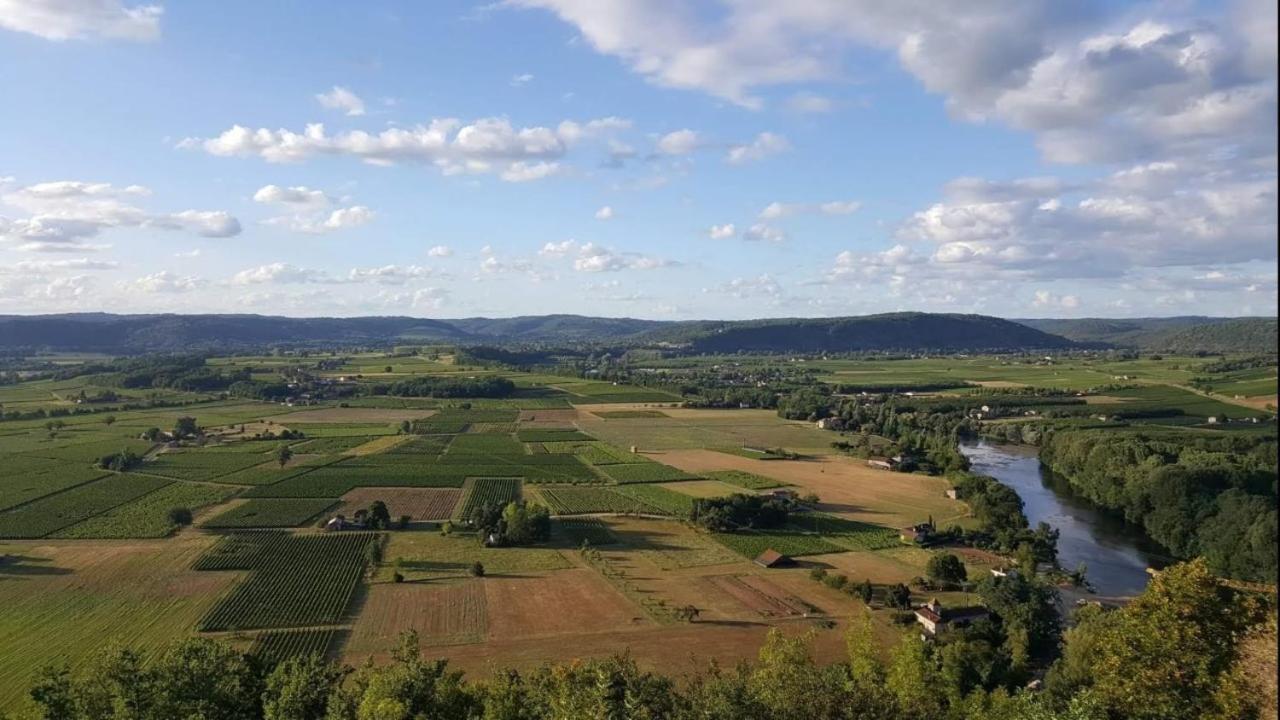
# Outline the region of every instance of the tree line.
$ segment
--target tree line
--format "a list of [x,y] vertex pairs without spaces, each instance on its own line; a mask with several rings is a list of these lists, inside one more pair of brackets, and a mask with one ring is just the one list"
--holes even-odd
[[444,660],[423,658],[416,633],[405,633],[388,664],[344,667],[311,654],[270,665],[223,642],[200,638],[179,641],[150,660],[127,648],[110,648],[75,675],[62,665],[41,669],[29,692],[39,716],[48,720],[418,720],[563,720],[631,718],[639,720],[1047,720],[1164,720],[1175,717],[1227,720],[1258,718],[1275,697],[1275,622],[1263,619],[1275,608],[1220,585],[1202,561],[1164,570],[1132,604],[1114,611],[1089,608],[1063,639],[1060,658],[1050,666],[1040,691],[1027,688],[1028,671],[1036,654],[1058,651],[1057,627],[1044,609],[1043,588],[1030,581],[989,584],[983,596],[995,613],[990,620],[925,643],[912,631],[885,658],[865,614],[850,621],[844,659],[827,665],[816,662],[809,648],[813,636],[770,632],[754,661],[726,668],[713,663],[685,677],[673,677],[644,669],[629,655],[545,665],[532,671],[499,670],[485,678],[467,679]]

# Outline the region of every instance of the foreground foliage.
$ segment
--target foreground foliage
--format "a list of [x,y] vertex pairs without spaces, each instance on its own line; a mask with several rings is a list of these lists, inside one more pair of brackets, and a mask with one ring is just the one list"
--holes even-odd
[[1200,561],[1166,570],[1130,607],[1088,618],[1068,635],[1066,656],[1053,667],[1044,693],[1020,689],[1028,676],[1015,649],[993,642],[1023,635],[1027,629],[1010,620],[928,644],[911,634],[883,661],[866,618],[854,621],[847,635],[847,661],[819,667],[808,652],[811,635],[787,636],[776,630],[769,635],[755,662],[728,669],[713,665],[700,674],[680,680],[640,669],[629,656],[546,666],[528,673],[501,670],[487,680],[467,681],[444,661],[423,659],[415,633],[404,635],[390,665],[341,668],[313,654],[272,662],[205,638],[180,642],[149,664],[130,650],[112,649],[77,677],[64,668],[45,668],[30,691],[38,716],[52,720],[155,720],[175,718],[294,720],[413,720],[419,718],[507,720],[577,720],[581,718],[824,720],[945,718],[959,720],[1137,720],[1178,717],[1222,719],[1259,717],[1267,698],[1274,697],[1274,675],[1258,671],[1259,658],[1275,657],[1274,623],[1246,631],[1260,615],[1258,604],[1221,587]]

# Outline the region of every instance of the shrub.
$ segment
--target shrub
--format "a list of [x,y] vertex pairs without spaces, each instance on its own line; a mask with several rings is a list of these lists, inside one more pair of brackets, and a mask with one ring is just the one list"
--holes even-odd
[[477,561],[471,565],[469,571],[472,577],[483,577],[485,574],[485,570],[484,566],[481,562]]
[[848,578],[841,574],[828,574],[823,580],[824,584],[831,588],[838,590],[844,588],[848,581]]
[[814,580],[819,582],[823,581],[827,574],[826,570],[822,568],[815,568],[810,571],[810,577]]
[[393,583],[403,583],[405,578],[401,572],[397,571],[393,573]]
[[183,507],[174,507],[169,510],[167,514],[167,518],[170,524],[180,526],[189,526],[193,521],[193,513],[189,508]]

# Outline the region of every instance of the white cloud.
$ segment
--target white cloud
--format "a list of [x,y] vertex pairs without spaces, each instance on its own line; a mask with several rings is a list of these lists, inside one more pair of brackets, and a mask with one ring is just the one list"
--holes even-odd
[[681,129],[663,135],[657,142],[656,147],[659,152],[666,155],[680,156],[691,154],[699,148],[702,142],[698,133],[689,129]]
[[790,203],[772,202],[760,211],[758,218],[762,220],[773,220],[798,214],[811,213],[833,216],[838,215],[847,215],[856,212],[861,206],[861,202],[849,200],[850,201],[834,201],[819,203]]
[[283,227],[291,231],[306,234],[324,234],[360,226],[373,220],[377,214],[367,207],[358,205],[344,208],[338,208],[328,212],[282,216],[266,219],[263,223],[274,226]]
[[790,143],[782,136],[769,132],[761,132],[750,144],[731,145],[726,155],[726,161],[733,164],[742,164],[757,161],[790,149]]
[[348,116],[361,116],[365,114],[365,105],[363,100],[347,88],[340,86],[334,86],[330,91],[315,95],[316,99],[323,107],[342,111]]
[[743,2],[720,0],[696,8],[686,3],[625,0],[605,3],[580,0],[509,0],[509,4],[548,10],[575,27],[595,51],[621,58],[633,71],[661,86],[699,90],[750,108],[764,106],[759,89],[846,80],[845,65],[856,49],[871,48],[889,53],[929,91],[942,95],[954,116],[976,121],[998,121],[1034,133],[1045,157],[1056,162],[1112,161],[1167,156],[1203,157],[1213,150],[1232,151],[1239,157],[1266,157],[1275,153],[1276,77],[1276,13],[1273,1],[1245,0],[1226,13],[1211,5],[1192,17],[1187,6],[1060,3],[1053,0],[993,0],[981,3],[885,3],[874,0],[797,0],[793,2]]
[[630,122],[613,116],[584,122],[564,121],[553,127],[514,128],[506,118],[483,118],[466,125],[454,118],[435,119],[426,124],[405,128],[393,127],[374,134],[363,131],[352,131],[329,135],[322,124],[310,124],[300,133],[289,130],[253,129],[237,125],[210,139],[189,138],[177,144],[183,148],[199,148],[216,156],[257,156],[272,163],[299,162],[321,155],[350,156],[378,166],[407,161],[431,164],[447,175],[468,174],[496,174],[506,181],[519,182],[549,177],[562,170],[557,160],[566,155],[572,145],[584,139],[608,134],[628,127]]
[[46,39],[60,41],[101,37],[137,41],[147,41],[157,39],[160,33],[159,21],[164,9],[160,5],[125,4],[119,0],[0,0],[0,28],[33,34]]
[[326,273],[316,270],[298,267],[288,263],[277,262],[243,270],[237,273],[231,278],[230,283],[237,285],[272,284],[328,283],[337,282]]
[[795,112],[815,114],[831,112],[834,108],[833,100],[824,96],[808,92],[802,92],[792,95],[787,101],[787,108]]
[[[119,262],[113,261],[92,260],[88,258],[73,259],[50,261],[20,261],[11,266],[14,271],[22,273],[44,273],[49,271],[70,269],[77,270],[111,270],[119,267]],[[0,268],[1,273],[5,268]]]
[[597,210],[594,215],[595,219],[605,221],[613,219],[615,215],[614,209],[610,206],[606,205]]
[[735,278],[717,287],[717,291],[740,299],[763,298],[776,301],[782,297],[783,292],[781,287],[773,277],[766,273],[755,277]]
[[205,283],[200,278],[193,276],[180,277],[166,270],[141,277],[129,282],[119,284],[122,290],[156,294],[161,293],[182,293],[191,291],[200,287]]
[[389,264],[380,267],[362,268],[352,268],[348,275],[348,281],[357,283],[364,282],[372,282],[381,284],[400,285],[412,280],[426,278],[434,276],[434,272],[430,268],[414,265],[404,266]]
[[708,231],[708,236],[712,239],[726,239],[734,236],[736,232],[735,224],[731,223],[719,225],[712,225]]
[[577,248],[577,244],[575,240],[570,239],[559,242],[547,242],[539,251],[538,255],[553,257],[558,257],[566,255],[572,252]]
[[426,252],[429,257],[442,258],[453,256],[453,251],[449,246],[443,245],[435,245]]
[[186,210],[168,214],[149,213],[131,203],[149,195],[150,191],[135,184],[120,189],[110,184],[74,181],[59,181],[33,184],[23,187],[6,187],[0,198],[0,204],[16,208],[29,216],[16,218],[0,215],[0,242],[14,243],[21,250],[49,252],[64,251],[71,253],[102,248],[90,242],[105,231],[120,228],[148,228],[190,231],[206,237],[222,238],[240,234],[241,226],[237,219],[224,211]]
[[528,73],[521,73],[513,76],[510,81],[510,85],[514,87],[519,87],[527,84],[531,82],[535,79],[535,75]]
[[779,228],[763,223],[757,223],[750,226],[743,234],[743,239],[754,241],[763,241],[775,243],[785,241],[787,237],[786,233]]
[[1035,290],[1031,307],[1040,309],[1047,308],[1070,310],[1076,310],[1080,305],[1080,301],[1078,297],[1074,295],[1056,295],[1046,290]]
[[325,192],[303,186],[283,187],[272,184],[264,186],[255,192],[253,199],[257,203],[274,204],[324,206],[330,204],[330,198]]

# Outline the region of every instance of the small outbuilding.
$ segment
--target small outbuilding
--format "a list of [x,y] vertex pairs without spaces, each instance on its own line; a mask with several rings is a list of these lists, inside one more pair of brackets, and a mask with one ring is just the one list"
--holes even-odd
[[794,565],[794,560],[790,557],[770,548],[763,552],[754,559],[754,562],[764,568],[773,568],[786,567]]
[[874,456],[867,459],[867,466],[879,469],[894,470],[898,463],[892,458],[880,456]]

